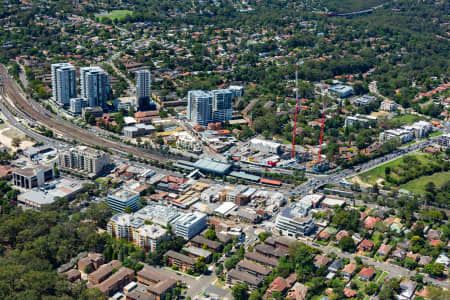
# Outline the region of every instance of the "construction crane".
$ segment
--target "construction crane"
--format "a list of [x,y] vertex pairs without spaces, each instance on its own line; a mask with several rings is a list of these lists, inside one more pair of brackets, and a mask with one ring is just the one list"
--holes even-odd
[[326,104],[326,100],[324,100],[323,107],[322,118],[321,125],[321,129],[319,143],[319,150],[318,155],[317,162],[320,163],[322,150],[323,136],[324,130],[325,118]]
[[291,159],[294,159],[295,157],[295,139],[296,135],[297,121],[299,109],[298,89],[298,68],[300,64],[300,67],[303,63],[303,61],[301,61],[296,64],[295,78],[296,84],[296,104],[294,121],[292,137],[292,144],[291,155]]
[[317,160],[313,163],[313,167],[314,171],[318,172],[322,172],[328,170],[329,168],[329,163],[327,160],[323,161],[321,161],[322,147],[325,121],[326,105],[326,100],[324,99],[322,116],[321,125],[321,129],[319,141],[319,148]]

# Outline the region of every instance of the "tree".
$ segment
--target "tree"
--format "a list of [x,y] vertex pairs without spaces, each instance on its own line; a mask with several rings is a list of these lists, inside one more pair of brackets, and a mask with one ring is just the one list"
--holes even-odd
[[19,137],[14,137],[12,140],[11,145],[16,148],[19,148],[21,144],[22,141],[21,140]]
[[209,229],[205,232],[205,235],[204,235],[206,239],[212,240],[216,240],[217,236],[216,238],[216,233],[214,229],[211,228]]
[[123,212],[129,214],[133,213],[133,211],[131,207],[127,206],[124,210]]
[[195,263],[195,271],[198,273],[203,274],[205,273],[207,269],[204,257],[198,257]]
[[244,283],[240,284],[238,284],[233,287],[232,289],[232,293],[233,299],[238,300],[247,300],[249,296],[248,293],[248,286]]
[[378,290],[379,289],[379,285],[376,285],[378,284],[371,282],[367,282],[369,283],[366,283],[365,288],[365,292],[369,295],[371,295],[375,294]]
[[345,236],[341,238],[339,242],[339,247],[344,251],[350,252],[354,252],[356,247],[352,237],[349,236]]
[[424,269],[426,273],[431,274],[429,275],[441,277],[443,274],[444,269],[444,265],[443,265],[439,263],[431,263],[426,265],[425,265]]
[[261,232],[262,233],[258,234],[258,237],[261,242],[264,242],[268,237],[272,236],[272,233],[270,232]]
[[395,295],[397,295],[400,290],[400,286],[399,281],[396,277],[385,282],[382,287],[378,296],[379,300],[388,300],[395,299]]
[[444,290],[441,288],[436,286],[430,285],[428,285],[427,288],[427,299],[436,300],[446,300],[450,299],[450,291],[448,290]]
[[416,268],[417,266],[417,262],[413,258],[407,257],[406,257],[403,262],[403,265],[410,270],[412,270]]

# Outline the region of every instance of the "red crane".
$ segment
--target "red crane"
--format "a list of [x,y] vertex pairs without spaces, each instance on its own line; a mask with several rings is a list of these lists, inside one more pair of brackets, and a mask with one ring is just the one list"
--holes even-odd
[[298,67],[302,62],[296,64],[296,71],[295,75],[296,85],[296,104],[294,121],[292,137],[292,144],[291,155],[291,159],[294,159],[295,157],[295,140],[296,134],[297,120],[299,108],[298,91]]
[[321,130],[319,142],[319,149],[317,162],[320,163],[321,157],[322,148],[323,136],[324,131],[325,117],[326,105],[326,101],[324,98],[323,108],[322,119],[321,126]]

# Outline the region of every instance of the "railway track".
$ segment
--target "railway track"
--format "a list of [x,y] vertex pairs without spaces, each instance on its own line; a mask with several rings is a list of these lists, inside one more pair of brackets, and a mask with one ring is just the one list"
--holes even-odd
[[71,140],[75,140],[85,145],[97,147],[103,147],[110,150],[121,153],[128,153],[141,158],[161,160],[169,160],[169,156],[160,155],[156,153],[149,153],[146,151],[120,143],[115,143],[100,137],[81,128],[77,127],[69,122],[60,118],[57,116],[52,114],[39,105],[24,97],[19,91],[20,89],[15,80],[10,77],[5,66],[2,64],[0,67],[0,75],[2,79],[3,87],[2,93],[10,99],[23,115],[27,117],[30,121],[39,123],[57,132],[66,139]]

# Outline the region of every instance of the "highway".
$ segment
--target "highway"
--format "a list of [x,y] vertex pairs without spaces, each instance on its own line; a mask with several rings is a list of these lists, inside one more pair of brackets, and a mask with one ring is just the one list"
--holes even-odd
[[357,166],[359,170],[357,171],[349,169],[346,169],[334,174],[326,175],[318,175],[311,178],[306,182],[301,185],[296,187],[292,193],[295,195],[305,195],[314,189],[320,186],[328,184],[334,184],[338,185],[344,178],[357,175],[363,172],[376,167],[392,160],[394,160],[404,155],[417,151],[434,143],[440,138],[436,137],[431,139],[424,141],[399,149],[392,153],[377,158],[364,163]]

